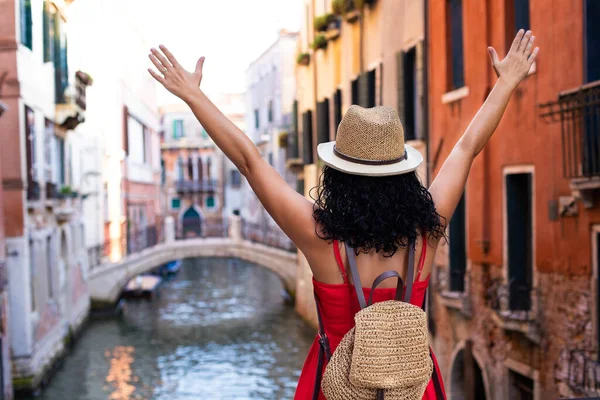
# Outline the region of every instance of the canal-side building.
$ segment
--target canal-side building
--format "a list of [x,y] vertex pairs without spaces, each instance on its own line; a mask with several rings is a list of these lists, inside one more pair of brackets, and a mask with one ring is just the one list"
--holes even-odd
[[[74,133],[86,116],[85,90],[93,83],[90,75],[71,62],[71,56],[67,48],[68,6],[73,1],[38,1],[13,0],[4,2],[0,19],[0,100],[6,107],[0,120],[2,197],[7,273],[11,278],[8,286],[10,323],[8,328],[10,347],[3,340],[1,348],[2,358],[11,355],[14,390],[29,390],[37,388],[73,335],[77,332],[88,313],[90,305],[87,283],[87,254],[84,244],[85,220],[82,214],[83,200],[75,157],[85,145],[85,137]],[[10,375],[4,370],[1,375],[4,384],[6,397],[10,398]]]
[[[354,103],[364,107],[387,106],[396,109],[403,123],[407,142],[419,150],[427,161],[428,131],[424,39],[424,0],[320,1],[304,0],[303,24],[297,41],[296,62],[296,106],[291,121],[293,134],[288,142],[287,165],[288,169],[297,173],[299,191],[310,197],[310,190],[316,186],[322,167],[317,158],[317,145],[334,139],[338,125],[345,111]],[[312,275],[309,267],[303,257],[299,257],[298,288],[296,307],[301,314],[316,322],[312,292]],[[427,182],[428,163],[424,162],[417,171],[422,181]]]
[[600,3],[593,0],[559,2],[496,0],[475,3],[461,0],[429,0],[428,34],[429,42],[430,167],[434,176],[496,82],[486,49],[491,44],[502,57],[507,52],[518,28],[532,29],[541,51],[529,75],[516,91],[497,130],[487,146],[475,161],[462,199],[449,225],[450,244],[440,249],[432,278],[431,325],[434,335],[433,344],[450,399],[542,399],[598,396],[598,370],[600,366],[600,321],[598,304],[600,228],[600,101],[600,27]]
[[[8,314],[9,310],[8,303],[9,299],[8,295],[6,261],[5,233],[4,224],[3,203],[3,188],[0,184],[0,399],[13,399],[12,382],[11,362],[10,355],[10,346],[8,332]],[[4,113],[8,111],[8,106],[0,101],[0,121]],[[2,176],[1,169],[0,170],[0,176]]]
[[174,104],[161,107],[162,120],[161,131],[162,137],[161,148],[163,171],[163,192],[165,208],[165,214],[174,218],[177,237],[184,238],[223,234],[222,217],[223,203],[223,177],[224,157],[186,104]]
[[[292,119],[294,107],[294,99],[296,91],[295,70],[296,44],[299,33],[282,29],[279,33],[277,40],[262,53],[246,70],[246,122],[247,134],[256,145],[264,159],[269,162],[290,185],[296,186],[296,177],[285,168],[288,136],[293,125]],[[279,229],[259,201],[245,180],[243,186],[243,204],[241,215],[246,224],[245,230],[253,231],[275,230]]]
[[[143,35],[144,30],[128,4],[114,0],[99,2],[76,2],[69,7],[69,14],[73,20],[69,44],[79,63],[94,78],[94,85],[89,88],[87,95],[88,108],[85,122],[82,126],[88,138],[88,146],[80,152],[81,168],[88,195],[84,208],[89,226],[86,232],[86,245],[91,263],[93,267],[108,261],[117,261],[127,254],[135,253],[160,241],[162,237],[163,208],[161,193],[160,122],[155,83],[152,77],[145,72],[148,66],[146,57],[150,44]],[[111,50],[124,61],[119,63],[108,63],[105,52],[97,49],[105,49],[108,42],[112,43]],[[96,33],[105,30],[105,20],[111,20],[111,29],[102,35]]]

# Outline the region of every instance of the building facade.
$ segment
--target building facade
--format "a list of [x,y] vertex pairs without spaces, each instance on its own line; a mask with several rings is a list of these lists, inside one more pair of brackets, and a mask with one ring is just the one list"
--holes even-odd
[[[12,399],[12,378],[10,352],[10,346],[8,332],[8,316],[9,310],[8,303],[9,299],[8,295],[6,261],[6,253],[5,240],[3,206],[3,188],[0,184],[0,399]],[[0,118],[8,110],[8,106],[0,101]],[[2,175],[0,169],[0,177]]]
[[[403,123],[407,142],[420,151],[427,161],[428,141],[425,53],[424,1],[416,0],[326,1],[304,0],[303,25],[297,42],[296,71],[297,86],[295,111],[292,120],[292,137],[288,142],[287,168],[297,174],[299,191],[309,197],[311,189],[317,186],[323,165],[318,160],[316,151],[317,145],[334,139],[339,122],[350,105],[357,104],[364,107],[387,106],[396,109]],[[296,301],[298,312],[315,322],[314,303],[312,299],[312,275],[306,261],[300,256],[298,275],[298,290],[305,294],[296,297],[307,301]],[[428,163],[424,162],[417,172],[423,183],[427,182]]]
[[434,176],[496,82],[486,49],[491,44],[502,55],[506,53],[518,29],[532,29],[541,52],[529,75],[516,91],[496,132],[487,146],[475,160],[463,197],[449,225],[449,244],[441,248],[435,262],[430,309],[433,343],[450,399],[542,399],[598,396],[599,313],[598,300],[600,228],[600,135],[599,114],[600,56],[599,3],[593,0],[563,2],[494,0],[484,2],[463,0],[429,0],[427,24],[429,36],[430,167]]
[[[294,99],[296,91],[295,68],[297,33],[280,30],[278,39],[254,61],[250,65],[246,71],[246,130],[248,135],[257,146],[264,159],[268,161],[291,186],[296,186],[296,177],[285,168],[288,138],[291,134]],[[272,219],[264,209],[245,180],[243,186],[243,206],[240,214],[247,225],[248,230],[278,229]]]
[[[82,171],[82,183],[90,194],[83,205],[88,225],[86,232],[86,246],[92,266],[109,261],[117,261],[127,254],[136,252],[153,245],[162,238],[162,216],[160,140],[159,132],[160,124],[155,82],[151,76],[140,72],[147,70],[147,53],[150,46],[139,23],[127,4],[113,0],[100,2],[76,2],[68,8],[71,19],[69,47],[77,62],[94,77],[94,84],[87,92],[88,109],[85,122],[81,126],[87,138],[87,147],[81,150],[79,167]],[[105,49],[107,40],[111,41],[113,54],[128,62],[124,63],[110,63],[99,49]],[[110,21],[114,28],[102,35],[96,34],[103,29],[103,18]]]
[[161,146],[163,170],[163,191],[165,198],[165,214],[173,217],[176,222],[176,236],[182,238],[222,235],[224,231],[222,220],[224,203],[223,172],[224,165],[223,156],[189,108],[184,103],[162,107],[162,142]]
[[[2,196],[7,271],[12,280],[8,287],[10,303],[9,348],[2,342],[2,357],[12,356],[12,377],[14,390],[31,390],[37,387],[83,322],[88,313],[90,305],[87,283],[87,254],[84,243],[85,227],[82,211],[82,203],[85,193],[81,193],[79,170],[73,160],[83,144],[74,132],[86,117],[86,90],[92,83],[91,76],[71,64],[67,46],[67,12],[70,2],[12,0],[3,2],[0,27],[1,100],[8,108],[0,120],[0,133],[3,143],[0,159],[3,191]],[[6,397],[10,392],[7,385],[10,380],[5,363],[2,374]]]

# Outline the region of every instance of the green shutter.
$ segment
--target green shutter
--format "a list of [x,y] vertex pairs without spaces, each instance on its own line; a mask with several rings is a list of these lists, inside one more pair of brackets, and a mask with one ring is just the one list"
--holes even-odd
[[44,52],[44,62],[52,62],[54,59],[55,29],[55,24],[54,20],[56,12],[51,9],[50,1],[46,0],[44,1],[43,16]]
[[215,200],[213,196],[208,196],[206,199],[206,206],[207,208],[211,208],[215,207]]
[[171,201],[171,208],[175,210],[180,208],[181,202],[182,201],[178,198],[173,198]]
[[32,17],[31,0],[20,0],[21,32],[21,43],[30,49],[32,49],[33,38],[32,29]]
[[405,119],[405,104],[404,81],[404,64],[405,54],[402,50],[396,54],[397,88],[397,111],[401,121],[404,123]]

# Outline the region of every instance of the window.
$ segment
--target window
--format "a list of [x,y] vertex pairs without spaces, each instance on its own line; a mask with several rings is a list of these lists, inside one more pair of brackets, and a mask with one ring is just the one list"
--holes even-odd
[[508,398],[512,400],[534,400],[534,384],[533,380],[514,371],[509,370],[509,394]]
[[165,160],[163,159],[161,159],[161,183],[163,186],[166,182],[166,171]]
[[49,300],[54,298],[54,287],[53,285],[54,281],[53,276],[54,266],[53,241],[52,236],[48,236],[46,240],[46,258],[47,274],[48,296]]
[[254,110],[255,128],[258,129],[260,128],[259,114],[259,110],[257,109]]
[[464,78],[463,42],[462,15],[462,0],[447,0],[447,49],[447,69],[450,74],[450,78],[448,85],[448,90],[458,89],[465,85]]
[[187,167],[188,177],[189,180],[192,181],[194,180],[194,164],[193,160],[191,156],[189,156],[188,159]]
[[412,140],[416,139],[416,125],[417,117],[416,113],[417,109],[416,66],[416,47],[414,47],[403,54],[403,93],[401,94],[403,98],[403,119],[404,131],[406,140]]
[[173,137],[174,139],[178,139],[184,137],[184,131],[183,120],[179,119],[177,119],[173,121]]
[[328,142],[330,138],[329,102],[326,98],[324,101],[317,103],[317,144]]
[[335,125],[334,128],[337,132],[337,128],[342,118],[342,91],[339,89],[335,91],[334,98],[334,121]]
[[184,170],[183,159],[180,155],[177,160],[177,170],[176,172],[177,178],[179,181],[183,181],[184,179]]
[[520,29],[524,29],[526,31],[530,29],[530,15],[529,0],[505,0],[506,30],[506,49],[508,50],[512,44],[513,41],[516,34]]
[[56,14],[57,12],[55,8],[49,0],[44,0],[43,18],[44,60],[44,62],[54,62],[55,23]]
[[53,172],[53,167],[56,159],[55,152],[56,148],[55,139],[55,131],[53,122],[47,119],[45,121],[44,148],[44,178],[45,182],[55,181],[55,176]]
[[69,84],[68,79],[69,77],[67,55],[67,40],[65,24],[59,13],[54,13],[54,44],[53,46],[54,54],[53,58],[55,70],[55,102],[58,104],[64,104],[66,100],[64,95],[65,91]]
[[54,138],[56,159],[54,171],[55,176],[55,180],[60,186],[65,185],[65,145],[64,141],[61,137],[55,136]]
[[198,157],[197,162],[198,178],[201,182],[204,178],[203,177],[203,163],[202,158]]
[[40,195],[39,190],[39,185],[37,181],[36,164],[36,150],[35,152],[36,142],[35,113],[31,108],[25,106],[25,128],[26,150],[27,178],[27,184],[28,188],[27,195],[27,200],[38,200]]
[[31,0],[20,0],[20,23],[21,43],[28,48],[32,49],[33,40],[32,25],[32,15]]
[[358,105],[359,103],[359,78],[355,78],[351,83],[351,99],[352,105]]
[[531,305],[530,294],[532,285],[533,261],[532,238],[533,240],[532,225],[532,175],[528,173],[506,174],[506,196],[507,236],[508,264],[509,302],[510,310],[529,310]]
[[239,170],[235,169],[233,170],[231,170],[230,173],[231,185],[235,187],[239,187],[241,184],[241,174]]
[[366,107],[376,107],[376,70],[374,69],[366,73],[367,87],[367,94],[366,99],[367,97]]
[[215,200],[213,196],[208,196],[206,199],[206,207],[209,208],[214,208],[215,206]]
[[172,198],[171,201],[171,207],[173,210],[177,210],[180,209],[181,205],[181,199],[179,198]]
[[303,160],[304,164],[313,164],[313,150],[312,127],[312,111],[308,110],[302,114],[303,144],[302,142],[303,152]]
[[270,100],[268,106],[268,121],[269,123],[273,122],[273,102],[274,101]]
[[305,184],[304,179],[298,179],[296,185],[296,191],[303,196],[306,194],[304,192],[305,188]]
[[212,175],[211,174],[211,169],[212,159],[210,158],[208,158],[206,162],[206,177],[207,179],[211,179]]
[[585,76],[586,82],[591,82],[600,80],[600,25],[598,22],[600,18],[600,2],[596,0],[586,0],[584,14],[585,12],[585,29],[584,33],[585,47],[585,61],[584,59]]
[[131,161],[142,164],[146,162],[146,158],[145,149],[146,145],[145,140],[145,132],[146,128],[136,119],[129,114],[127,122],[128,148],[129,152],[128,156]]
[[205,139],[209,138],[209,136],[207,132],[204,128],[202,128],[201,133],[201,137]]
[[466,256],[466,219],[465,194],[464,191],[452,217],[449,226],[449,232],[450,278],[449,276],[450,285],[449,290],[455,292],[463,292],[465,287],[465,274],[467,261]]
[[270,152],[268,154],[268,161],[269,165],[273,166],[274,165],[273,154],[274,153]]

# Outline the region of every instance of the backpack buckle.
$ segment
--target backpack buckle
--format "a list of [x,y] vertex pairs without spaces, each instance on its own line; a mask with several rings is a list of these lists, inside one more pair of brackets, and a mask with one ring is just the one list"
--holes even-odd
[[329,359],[331,354],[331,350],[329,340],[326,334],[324,333],[318,332],[319,342],[321,347],[324,351],[327,357],[327,359]]

